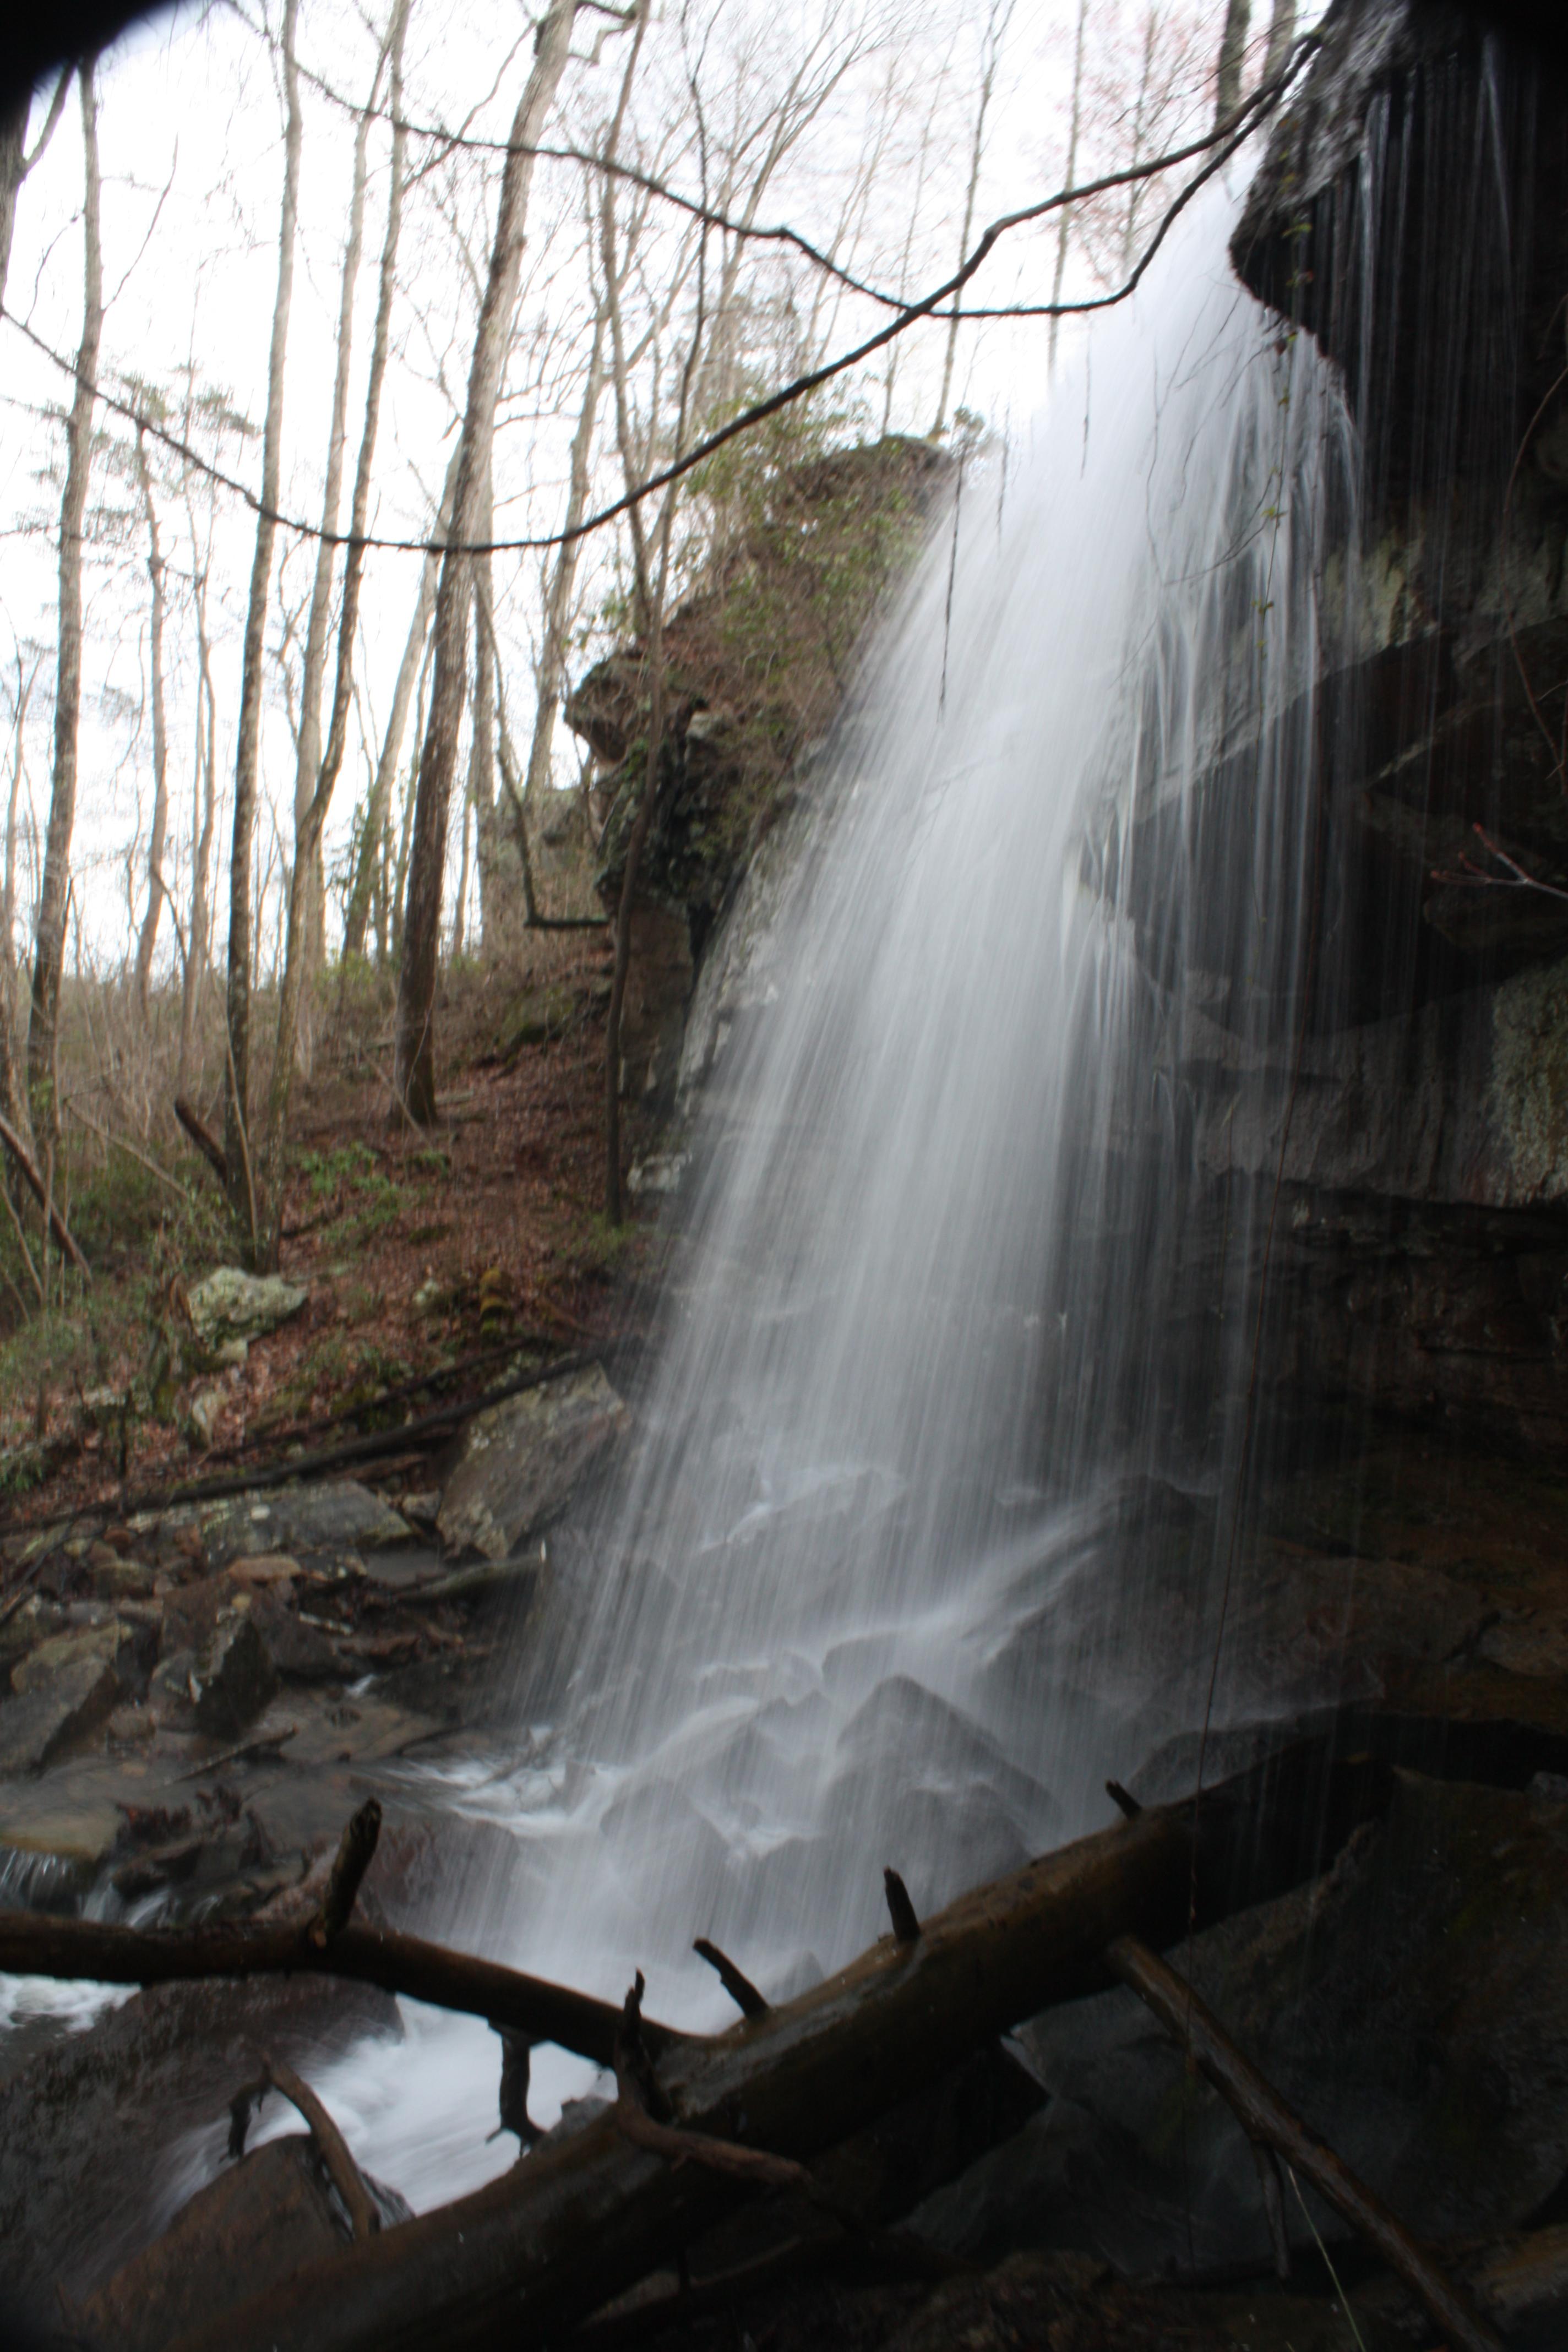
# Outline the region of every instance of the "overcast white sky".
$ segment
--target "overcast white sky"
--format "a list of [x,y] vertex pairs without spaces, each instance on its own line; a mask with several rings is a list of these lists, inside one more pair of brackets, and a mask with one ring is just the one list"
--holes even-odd
[[[274,58],[248,13],[188,5],[132,32],[100,66],[106,319],[100,379],[136,375],[176,394],[184,364],[259,425],[273,294],[283,140]],[[900,32],[851,74],[763,208],[828,245],[889,72],[900,87],[899,115],[869,200],[860,267],[895,283],[907,243],[913,282],[929,283],[956,258],[984,0],[905,0],[893,16]],[[481,267],[487,240],[484,166],[473,158],[426,177],[407,200],[395,346],[379,446],[372,529],[418,534],[440,483],[467,367],[475,306],[451,223],[463,229]],[[76,866],[86,935],[99,955],[121,953],[142,899],[152,757],[142,706],[148,603],[141,527],[89,564],[87,689]],[[307,75],[300,222],[286,399],[284,511],[311,519],[319,510],[353,122],[310,78],[358,100],[368,89],[376,37],[348,0],[302,0],[298,49]],[[0,600],[0,666],[42,660],[27,733],[24,806],[47,813],[55,530],[67,383],[8,320],[1,325],[0,516],[7,553]],[[977,224],[1060,184],[1075,0],[1018,0],[1004,53],[976,212]],[[529,62],[529,23],[513,0],[416,0],[408,43],[405,110],[412,121],[503,136]],[[20,193],[6,302],[55,351],[73,353],[81,328],[81,138],[74,92],[53,142]],[[514,385],[544,336],[563,367],[584,316],[580,173],[560,164],[538,173]],[[500,436],[497,531],[551,529],[558,520],[572,416],[522,395]],[[1017,428],[1045,395],[1047,324],[1025,320],[963,331],[957,394],[997,426]],[[194,634],[178,608],[190,545],[170,469],[162,504],[173,598],[168,653],[174,878],[186,869],[191,814]],[[216,561],[220,782],[232,763],[239,647],[255,520],[238,499],[219,495]],[[418,579],[417,555],[382,553],[366,567],[364,686],[370,712],[383,720]],[[783,13],[753,0],[708,0],[715,87],[727,55],[760,48],[756,69],[790,53],[827,0],[795,0]],[[538,559],[503,555],[495,566],[515,732],[526,731]],[[584,16],[554,133],[588,134],[612,104],[623,44]],[[387,131],[378,124],[373,143],[347,472],[352,477],[386,184]],[[942,329],[910,337],[894,400],[894,427],[920,432],[931,423]],[[1050,291],[1051,231],[1006,245],[975,299],[1042,299]],[[284,833],[293,757],[277,666],[271,669],[264,740],[264,792]],[[656,16],[640,125],[651,140],[678,62],[677,12],[667,4]],[[315,558],[311,543],[282,532],[277,549],[285,595],[303,595]],[[342,841],[366,771],[357,746],[345,765],[328,848]],[[1128,38],[1141,10],[1094,0],[1101,48]],[[835,346],[855,340],[870,313],[851,299],[837,318]],[[236,473],[259,480],[259,443],[228,451]],[[128,505],[129,489],[100,465],[94,494]],[[264,816],[258,859],[277,864],[282,836]],[[879,0],[842,0],[847,26],[868,23]],[[917,150],[933,93],[938,97],[923,179]],[[695,173],[678,162],[670,176],[695,193]],[[431,142],[413,141],[410,161],[429,160]]]

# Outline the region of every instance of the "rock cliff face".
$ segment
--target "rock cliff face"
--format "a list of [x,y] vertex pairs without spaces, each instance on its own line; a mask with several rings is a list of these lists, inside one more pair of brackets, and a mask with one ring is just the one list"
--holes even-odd
[[[1358,439],[1352,489],[1328,565],[1339,643],[1319,695],[1313,791],[1321,879],[1319,978],[1301,1038],[1270,1089],[1226,1087],[1243,1053],[1221,1020],[1193,1020],[1184,1050],[1206,1074],[1197,1147],[1203,1165],[1285,1181],[1290,1339],[1281,1374],[1309,1390],[1463,1424],[1531,1448],[1568,1439],[1568,389],[1563,300],[1568,292],[1568,92],[1559,55],[1527,7],[1479,11],[1422,0],[1335,0],[1317,62],[1271,141],[1231,246],[1243,282],[1337,363]],[[1223,796],[1234,781],[1220,765],[1205,790]]]

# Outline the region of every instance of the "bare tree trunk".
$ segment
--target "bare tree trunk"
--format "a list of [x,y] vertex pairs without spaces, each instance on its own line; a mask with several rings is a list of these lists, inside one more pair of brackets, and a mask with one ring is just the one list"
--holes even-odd
[[136,459],[149,541],[148,567],[151,584],[150,656],[153,776],[153,802],[148,858],[148,904],[138,943],[135,971],[136,997],[144,1021],[148,1015],[151,971],[165,891],[163,866],[167,828],[168,802],[163,645],[164,615],[164,569],[143,432],[137,431]]
[[1262,73],[1264,81],[1272,80],[1284,68],[1295,34],[1296,14],[1295,0],[1275,0],[1273,7]]
[[[573,595],[581,541],[568,537],[558,551],[546,595],[543,635],[538,670],[537,702],[522,797],[525,817],[533,815],[549,783],[555,724],[562,700],[573,606]],[[604,310],[602,304],[596,315],[581,413],[572,445],[568,503],[563,529],[575,532],[586,509],[592,447],[604,381]]]
[[1215,128],[1225,126],[1236,112],[1240,103],[1242,76],[1249,22],[1250,0],[1229,0],[1216,66]]
[[[461,958],[465,945],[467,900],[468,892],[473,809],[473,768],[475,763],[471,759],[469,782],[464,793],[461,814],[459,873],[456,897],[450,961],[455,963]],[[491,735],[491,729],[486,729],[487,735]]]
[[21,1108],[16,1063],[15,1003],[16,950],[15,943],[17,814],[24,772],[25,729],[26,711],[37,673],[36,667],[24,677],[20,654],[17,657],[13,760],[6,813],[3,876],[0,879],[0,1113],[16,1124]]
[[[435,615],[435,675],[428,727],[421,755],[406,899],[397,1009],[395,1076],[404,1110],[419,1125],[432,1124],[437,1109],[433,1028],[447,820],[466,684],[468,558],[450,548],[443,559]],[[537,32],[533,65],[515,115],[507,156],[489,275],[475,338],[454,502],[455,537],[459,543],[473,541],[472,517],[488,474],[496,406],[519,289],[533,154],[567,59],[578,0],[553,0]]]
[[[347,404],[353,336],[353,305],[363,251],[369,131],[385,51],[377,58],[373,93],[355,128],[348,233],[342,267],[335,368],[325,469],[321,522],[303,654],[294,796],[296,890],[303,888],[307,899],[303,943],[307,981],[320,964],[324,946],[324,887],[318,845],[307,859],[303,846],[309,810],[317,790],[321,754],[321,697],[327,660],[329,617],[347,433]],[[400,206],[400,190],[394,185],[388,220]],[[395,142],[405,134],[395,128]],[[308,1040],[300,1039],[308,1057]]]
[[102,318],[100,194],[94,63],[89,58],[79,68],[84,154],[84,304],[76,385],[67,425],[68,466],[61,508],[58,560],[58,638],[54,768],[44,867],[37,918],[36,950],[27,1049],[27,1080],[36,1132],[53,1131],[58,1118],[53,1091],[57,1028],[77,790],[82,648],[81,573],[85,513],[91,455],[91,432]]
[[[488,948],[497,942],[504,923],[504,889],[490,852],[494,842],[495,717],[498,655],[493,630],[492,567],[489,556],[473,559],[472,582],[477,611],[474,655],[474,698],[468,772],[462,814],[461,871],[452,950],[454,958],[461,951],[465,925],[464,898],[468,885],[470,813],[476,824],[479,881],[481,940]],[[488,540],[493,530],[493,481],[487,476],[477,535]]]
[[[276,1043],[268,1097],[266,1140],[268,1205],[264,1252],[268,1264],[275,1262],[280,1232],[283,1162],[300,1011],[311,970],[309,927],[314,877],[323,829],[346,748],[353,661],[372,475],[388,350],[401,220],[405,131],[402,122],[402,53],[411,0],[396,0],[387,37],[393,53],[392,107],[394,131],[387,219],[381,260],[377,306],[344,575],[333,700],[327,743],[308,805],[297,818],[295,862],[288,900]],[[363,223],[363,152],[356,165]]]
[[189,1085],[195,1044],[197,995],[209,964],[211,916],[209,879],[216,813],[216,702],[205,621],[206,578],[204,572],[196,577],[195,602],[198,645],[197,721],[192,819],[193,866],[191,906],[182,987],[180,1053],[176,1092],[183,1094]]
[[[419,766],[416,755],[405,777],[389,913],[393,962],[402,964],[404,911]],[[422,746],[426,731],[426,711],[434,653],[434,641],[426,643],[419,674],[415,734],[416,741]]]
[[[983,43],[983,70],[973,131],[959,252],[960,260],[968,255],[979,179],[984,151],[985,122],[994,89],[1001,47],[1010,22],[1014,0],[991,0]],[[945,430],[955,357],[959,323],[956,300],[952,307],[954,313],[949,323],[938,409],[931,437],[937,438]]]
[[[0,114],[0,299],[3,299],[14,231],[16,200],[25,173],[25,137],[31,107],[31,91],[26,92]],[[61,75],[62,87],[68,79],[68,70]]]
[[[434,552],[425,559],[417,599],[396,678],[391,710],[367,805],[346,912],[343,950],[345,957],[363,955],[377,872],[383,861],[383,845],[390,828],[393,786],[397,774],[409,713],[421,677],[442,558]],[[449,531],[459,452],[453,454],[432,536],[438,541]]]
[[392,849],[390,822],[384,817],[374,870],[372,906],[378,966],[384,969],[389,962],[391,951],[390,870]]
[[[1068,135],[1064,185],[1069,191],[1075,184],[1082,116],[1082,96],[1085,37],[1089,0],[1079,0],[1076,28]],[[1051,299],[1054,306],[1061,302],[1069,243],[1072,206],[1064,205],[1058,215],[1056,256]],[[1047,373],[1054,374],[1060,320],[1054,314],[1050,320]]]
[[229,1206],[254,1255],[261,1237],[249,1143],[249,1101],[252,936],[251,896],[266,624],[279,479],[285,366],[292,286],[301,146],[301,119],[295,48],[298,0],[284,0],[282,43],[287,112],[278,276],[268,361],[268,391],[263,441],[262,488],[246,626],[236,761],[236,786],[230,870],[230,908],[227,960],[225,1148],[230,1174]]
[[[5,856],[4,895],[0,1017],[0,1110],[16,1123],[26,1124],[26,1110],[16,1063],[15,996],[16,845],[17,805],[23,773],[23,728],[36,668],[24,684],[18,665],[18,704],[14,763],[7,809]],[[0,115],[0,302],[4,299],[14,234],[16,202],[21,185],[47,147],[59,121],[75,73],[75,67],[62,67],[39,136],[29,154],[26,148],[26,133],[31,109],[30,90]]]
[[62,68],[40,134],[30,154],[26,152],[26,131],[31,108],[30,90],[0,114],[0,302],[4,299],[14,234],[16,205],[20,186],[46,148],[58,122],[75,70],[70,65]]

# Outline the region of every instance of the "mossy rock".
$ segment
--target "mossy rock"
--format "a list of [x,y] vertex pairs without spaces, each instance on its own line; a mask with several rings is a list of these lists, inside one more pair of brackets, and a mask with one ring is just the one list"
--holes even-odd
[[[854,670],[858,649],[890,588],[911,562],[953,467],[951,456],[929,444],[889,436],[875,443],[831,450],[788,441],[703,470],[698,485],[713,504],[714,537],[701,586],[667,623],[658,805],[642,852],[639,894],[687,914],[695,954],[731,898],[757,842],[795,802],[801,756],[830,729]],[[629,838],[647,783],[652,685],[645,647],[634,640],[595,665],[566,700],[566,723],[591,746],[611,803],[600,839],[595,886],[607,905],[618,899]]]
[[577,1000],[573,991],[561,983],[527,988],[509,1008],[502,1027],[500,1050],[503,1058],[509,1060],[526,1047],[546,1045],[566,1033],[577,1012]]

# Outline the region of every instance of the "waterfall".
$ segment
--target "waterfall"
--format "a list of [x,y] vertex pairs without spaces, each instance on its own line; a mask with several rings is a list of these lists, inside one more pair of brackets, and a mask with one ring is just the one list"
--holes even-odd
[[[1351,480],[1347,425],[1328,370],[1235,284],[1225,252],[1230,207],[1216,197],[1183,227],[1136,301],[1106,316],[1021,448],[971,463],[814,779],[808,835],[775,940],[776,1001],[712,1094],[634,1438],[612,1492],[555,1540],[549,1671],[521,1670],[514,1753],[450,1780],[451,1802],[502,1822],[516,1840],[469,1937],[512,1962],[617,1999],[638,1965],[661,2017],[717,2025],[732,2012],[690,1944],[709,1935],[774,1998],[840,1963],[883,1929],[881,1867],[897,1866],[921,1911],[1110,1816],[1102,1784],[1204,1717],[1226,1594],[1269,1427],[1265,1271],[1278,1190],[1231,1139],[1280,1119],[1316,988],[1315,683],[1346,620],[1321,563],[1323,519]],[[328,2096],[366,2159],[423,2203],[467,2185],[482,2125],[449,2115],[458,2084],[492,2117],[497,2046],[476,2025],[429,2024],[392,2061],[403,2105],[340,2068]],[[1267,1704],[1267,1684],[1227,1655],[1217,1707]],[[589,2072],[537,2053],[536,2113]]]

